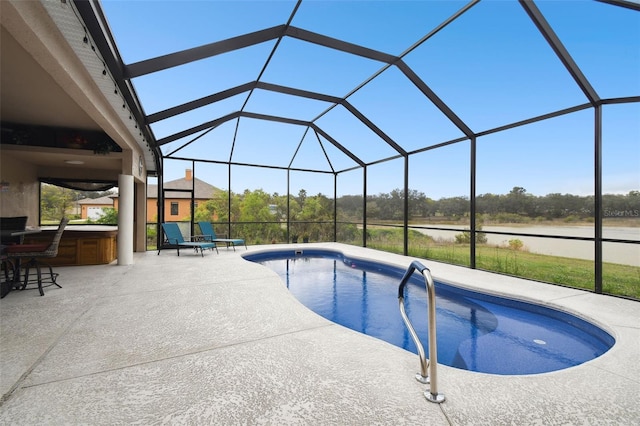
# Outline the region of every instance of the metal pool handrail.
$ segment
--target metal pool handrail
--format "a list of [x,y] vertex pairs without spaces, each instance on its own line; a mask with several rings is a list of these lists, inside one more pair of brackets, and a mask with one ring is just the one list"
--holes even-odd
[[[438,393],[437,384],[437,349],[436,326],[435,285],[429,269],[417,261],[413,261],[405,273],[400,283],[398,290],[398,294],[399,306],[402,317],[417,348],[420,360],[421,368],[421,372],[416,374],[416,379],[422,383],[429,383],[431,388],[424,392],[425,397],[429,402],[442,403],[445,399],[444,394]],[[406,313],[404,303],[404,289],[406,284],[413,273],[416,269],[424,276],[428,299],[428,333],[430,360],[426,359],[424,349]],[[430,370],[427,374],[427,366]]]

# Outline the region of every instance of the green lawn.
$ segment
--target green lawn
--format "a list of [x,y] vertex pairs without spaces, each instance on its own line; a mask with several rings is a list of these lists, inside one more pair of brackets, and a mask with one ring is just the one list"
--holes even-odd
[[[476,268],[551,283],[594,291],[595,274],[593,261],[531,253],[506,247],[499,247],[479,244],[476,248]],[[470,266],[470,244],[458,244],[451,242],[437,242],[423,235],[410,234],[409,256],[436,260],[457,265]],[[608,263],[603,263],[603,293],[640,299],[640,267]],[[381,235],[375,230],[368,230],[370,237],[367,247],[402,254],[402,239],[389,238],[393,233],[386,231]]]

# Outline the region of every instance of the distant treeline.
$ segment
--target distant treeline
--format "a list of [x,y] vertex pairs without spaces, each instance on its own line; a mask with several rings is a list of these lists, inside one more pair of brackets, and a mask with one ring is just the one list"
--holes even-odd
[[[486,219],[504,222],[518,222],[536,219],[594,220],[595,215],[595,197],[555,193],[539,196],[528,194],[523,187],[515,187],[507,194],[481,194],[476,197],[476,210],[478,214],[486,215]],[[424,193],[411,189],[408,194],[408,208],[410,218],[426,218],[443,217],[455,219],[470,216],[470,201],[468,197],[460,196],[443,198],[436,200],[427,197]],[[367,217],[373,219],[398,221],[403,219],[403,190],[397,189],[390,192],[367,197]],[[603,218],[640,218],[640,191],[631,191],[627,194],[606,194],[602,196]],[[362,217],[362,196],[342,196],[337,200],[339,213],[346,218],[355,218]]]
[[[350,195],[338,197],[335,209],[333,199],[322,194],[308,195],[304,189],[296,195],[269,194],[260,189],[230,194],[223,190],[212,199],[199,204],[195,213],[196,220],[210,220],[220,223],[232,222],[233,235],[242,235],[253,243],[276,242],[288,239],[286,229],[280,225],[288,220],[291,239],[308,237],[312,241],[332,241],[334,230],[332,224],[336,210],[339,225],[337,241],[357,241],[360,232],[355,224],[362,222],[364,208],[362,196]],[[550,194],[543,196],[528,195],[524,188],[516,187],[505,195],[484,194],[477,197],[477,212],[482,223],[523,223],[542,220],[594,221],[595,200],[593,196],[579,196],[568,194]],[[411,190],[408,194],[408,208],[411,221],[468,221],[470,214],[470,200],[466,197],[451,197],[434,200],[419,191]],[[397,189],[390,192],[367,196],[366,217],[370,221],[402,222],[404,205],[403,190]],[[604,217],[629,218],[640,218],[640,191],[632,191],[625,195],[603,195],[603,213]]]
[[[476,213],[483,216],[483,221],[522,222],[533,220],[573,220],[592,221],[595,216],[595,197],[554,193],[543,196],[529,195],[523,187],[515,187],[507,194],[483,194],[476,197]],[[322,194],[308,195],[304,189],[296,195],[289,195],[269,194],[260,189],[231,194],[231,222],[249,222],[290,221],[312,222],[333,220],[334,206],[333,200]],[[435,201],[417,190],[409,190],[408,195],[409,219],[417,220],[442,219],[459,220],[470,216],[470,199],[462,196],[446,197]],[[396,189],[388,193],[367,196],[366,215],[368,219],[387,221],[403,221],[404,198],[402,190]],[[604,218],[640,218],[640,191],[631,191],[627,194],[604,194],[602,202]],[[364,210],[363,195],[347,195],[337,198],[337,220],[343,222],[361,222]],[[222,222],[229,220],[228,192],[222,192],[215,198],[199,205],[196,215],[201,220],[213,217]]]
[[[287,220],[305,222],[333,221],[334,201],[323,194],[309,195],[303,190],[287,199],[287,195],[269,194],[258,188],[254,191],[246,190],[242,193],[232,193],[230,210],[228,192],[222,191],[213,199],[199,205],[196,215],[197,220],[212,220],[238,222],[266,222]],[[476,213],[483,216],[483,222],[517,223],[538,220],[592,221],[595,216],[595,197],[555,193],[539,196],[529,194],[524,187],[514,187],[508,194],[481,194],[476,197]],[[409,190],[408,195],[409,218],[415,220],[443,219],[456,220],[468,218],[470,214],[470,199],[464,196],[446,197],[435,200],[416,190]],[[78,200],[111,195],[111,192],[77,191],[52,185],[44,184],[41,191],[41,213],[43,220],[58,218],[73,207]],[[390,192],[367,196],[366,214],[368,219],[387,221],[403,221],[404,198],[402,189],[395,189]],[[618,218],[640,218],[640,191],[635,190],[624,194],[603,194],[602,199],[602,214],[605,219]],[[337,199],[338,222],[358,222],[362,220],[364,208],[362,195],[345,195]]]

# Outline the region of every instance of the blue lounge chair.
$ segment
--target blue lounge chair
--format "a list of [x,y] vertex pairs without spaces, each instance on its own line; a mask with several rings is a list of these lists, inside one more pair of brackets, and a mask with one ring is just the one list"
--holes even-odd
[[218,243],[222,243],[226,244],[227,248],[231,245],[235,249],[235,245],[244,245],[246,250],[247,247],[244,239],[238,239],[217,238],[216,234],[211,223],[209,222],[198,222],[202,235],[203,241]]
[[162,223],[165,239],[164,243],[159,246],[158,255],[162,249],[176,249],[179,257],[180,248],[193,248],[197,254],[198,250],[202,256],[205,249],[217,249],[215,242],[205,241],[185,241],[183,236],[177,223]]

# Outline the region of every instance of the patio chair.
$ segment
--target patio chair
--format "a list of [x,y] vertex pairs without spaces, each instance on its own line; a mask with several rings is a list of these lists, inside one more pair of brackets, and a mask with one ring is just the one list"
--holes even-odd
[[[41,296],[44,296],[43,287],[47,287],[53,285],[62,288],[57,282],[58,274],[53,272],[51,265],[40,261],[41,258],[53,258],[57,256],[60,241],[65,228],[69,221],[69,218],[62,218],[51,242],[50,243],[20,244],[10,245],[5,248],[5,254],[15,262],[14,279],[16,281],[20,280],[20,269],[25,268],[23,283],[20,289],[24,290],[28,284],[36,284]],[[43,279],[41,270],[41,266],[46,266],[49,271],[49,278]],[[36,269],[36,279],[29,280],[31,267]],[[22,264],[22,259],[28,259],[26,263]],[[48,284],[43,286],[43,283]]]
[[162,223],[162,228],[165,235],[165,240],[166,244],[161,244],[158,250],[158,256],[162,249],[171,249],[175,248],[179,257],[180,254],[180,248],[193,248],[197,254],[198,250],[202,256],[205,249],[217,249],[215,242],[203,241],[186,241],[183,236],[177,223]]
[[216,234],[211,223],[209,222],[198,222],[202,235],[199,237],[202,237],[204,241],[209,241],[217,243],[225,243],[228,249],[231,244],[235,252],[235,245],[244,245],[246,250],[247,247],[244,239],[236,238],[238,239],[217,238]]

